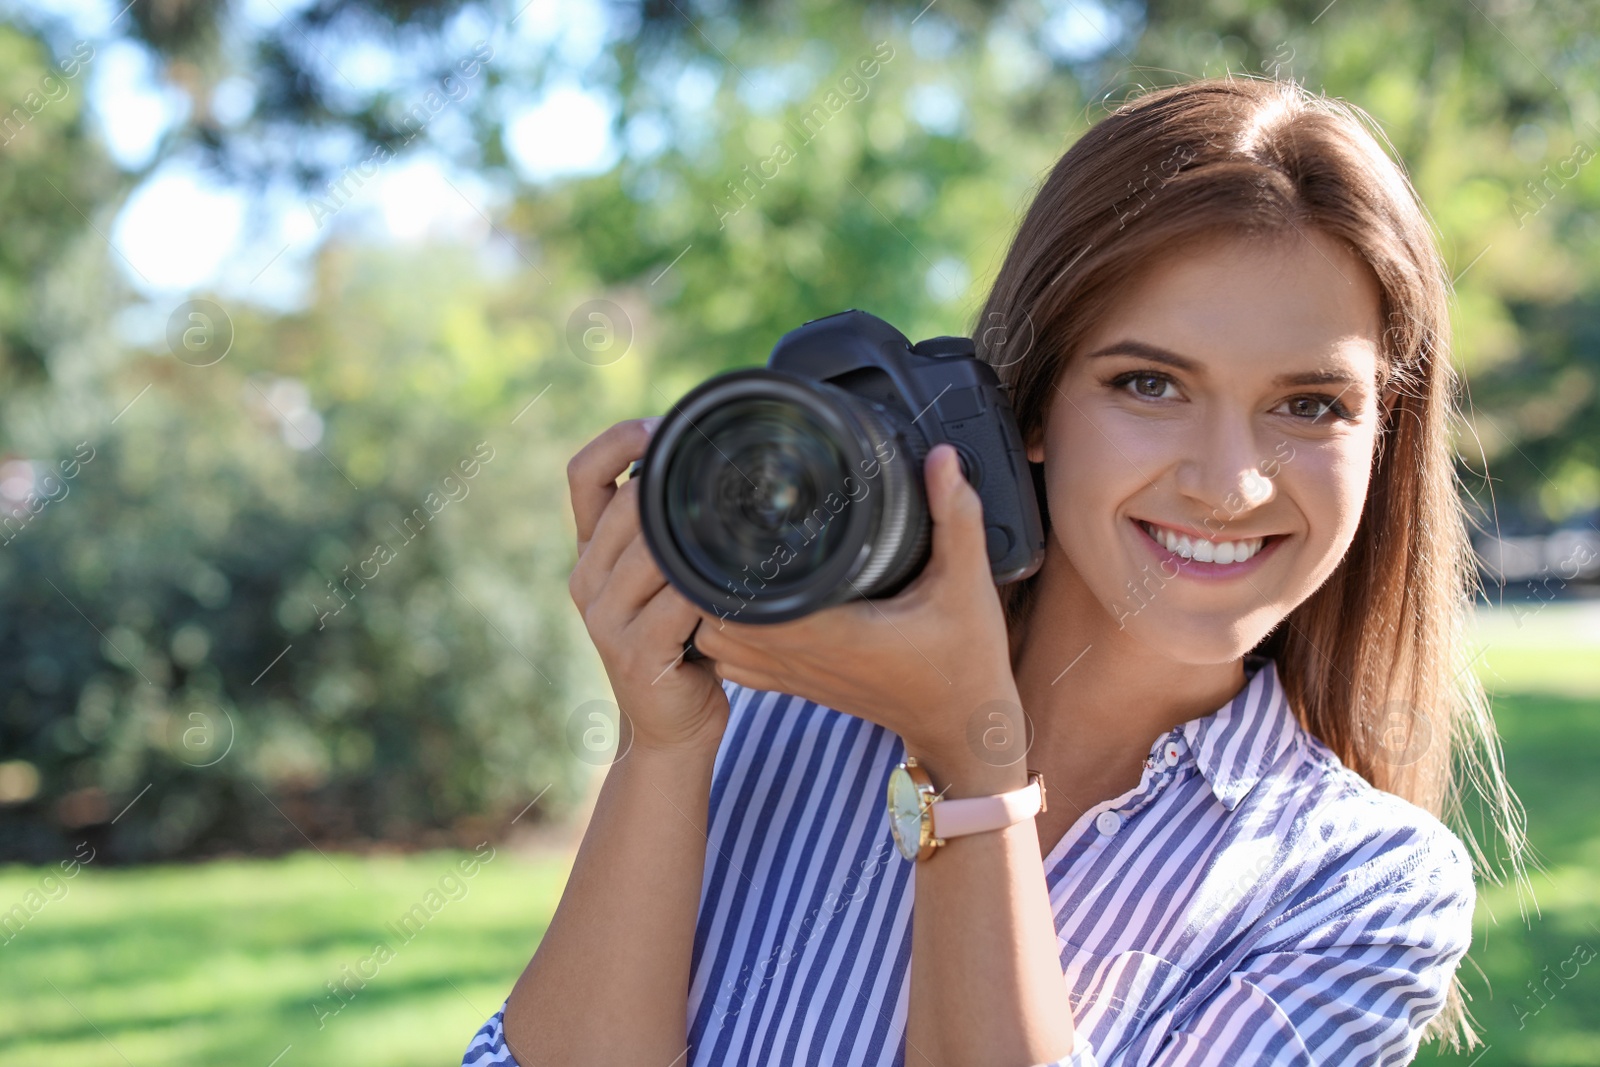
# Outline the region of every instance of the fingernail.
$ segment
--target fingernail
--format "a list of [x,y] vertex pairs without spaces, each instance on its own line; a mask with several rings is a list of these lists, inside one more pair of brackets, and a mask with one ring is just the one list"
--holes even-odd
[[648,417],[642,420],[648,433],[653,433],[656,428],[662,420],[662,416],[655,416],[653,417]]

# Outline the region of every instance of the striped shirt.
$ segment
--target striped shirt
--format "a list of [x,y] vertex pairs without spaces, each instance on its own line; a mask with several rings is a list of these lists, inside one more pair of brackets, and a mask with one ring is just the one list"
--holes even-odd
[[[1460,840],[1431,813],[1365,782],[1297,722],[1272,660],[1246,657],[1247,684],[1225,706],[1155,737],[1137,787],[1084,811],[1043,862],[1078,1040],[1062,1067],[1204,1064],[1361,1065],[1407,1063],[1416,1052],[1423,1026],[1442,1009],[1451,978],[1469,946],[1475,893],[1471,864]],[[731,717],[713,771],[707,852],[688,997],[689,1067],[735,1064],[903,1065],[915,869],[893,847],[884,805],[888,775],[904,756],[900,738],[882,727],[787,694],[747,690],[729,682]],[[504,1007],[472,1038],[463,1066],[515,1065],[500,1032]]]

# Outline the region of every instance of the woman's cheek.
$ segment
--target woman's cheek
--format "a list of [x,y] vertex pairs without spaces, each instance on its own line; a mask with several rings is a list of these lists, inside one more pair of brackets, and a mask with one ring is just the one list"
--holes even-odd
[[1121,504],[1138,489],[1139,481],[1127,459],[1110,450],[1102,437],[1098,445],[1086,440],[1071,461],[1059,461],[1046,469],[1053,475],[1047,480],[1047,501],[1052,535],[1077,578],[1110,613],[1125,594],[1127,581],[1138,576],[1128,569],[1127,547],[1119,543],[1116,515]]
[[1292,485],[1291,491],[1307,524],[1309,578],[1313,589],[1326,580],[1346,553],[1359,526],[1370,481],[1370,451],[1363,451],[1358,440],[1296,446],[1296,458],[1285,467],[1283,475]]
[[1084,540],[1095,528],[1095,520],[1113,507],[1110,484],[1126,461],[1106,456],[1092,439],[1070,440],[1056,462],[1046,465],[1052,475],[1047,482],[1047,498],[1052,528],[1061,531],[1062,546],[1068,550],[1088,548]]
[[1113,507],[1140,490],[1147,478],[1143,473],[1161,471],[1174,447],[1175,426],[1155,420],[1133,418],[1121,413],[1096,408],[1091,400],[1083,400],[1073,412],[1053,443],[1057,446],[1047,456],[1047,470],[1061,471],[1071,480],[1067,490],[1075,500],[1102,508]]

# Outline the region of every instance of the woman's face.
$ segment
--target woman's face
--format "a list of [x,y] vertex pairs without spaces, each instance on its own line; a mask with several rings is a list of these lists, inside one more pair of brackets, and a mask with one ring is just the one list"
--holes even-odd
[[1304,236],[1269,242],[1222,238],[1161,260],[1143,274],[1067,363],[1051,401],[1043,441],[1029,446],[1030,460],[1045,463],[1053,541],[1046,567],[1068,562],[1082,588],[1105,609],[1112,625],[1177,662],[1226,663],[1244,654],[1325,581],[1351,544],[1367,493],[1379,414],[1376,384],[1380,349],[1379,288],[1368,267],[1344,245],[1311,230]]

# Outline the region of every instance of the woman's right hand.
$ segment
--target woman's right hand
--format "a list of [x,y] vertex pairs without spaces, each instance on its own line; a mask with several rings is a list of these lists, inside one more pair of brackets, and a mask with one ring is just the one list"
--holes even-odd
[[[718,745],[728,720],[728,702],[710,659],[686,661],[682,649],[701,613],[666,582],[644,540],[640,527],[637,478],[615,484],[633,461],[643,455],[656,419],[635,419],[614,424],[583,447],[568,464],[567,472],[576,527],[578,559],[569,580],[569,591],[603,663],[621,710],[633,732],[631,744],[656,749]],[[623,744],[627,743],[627,727],[618,724]]]

